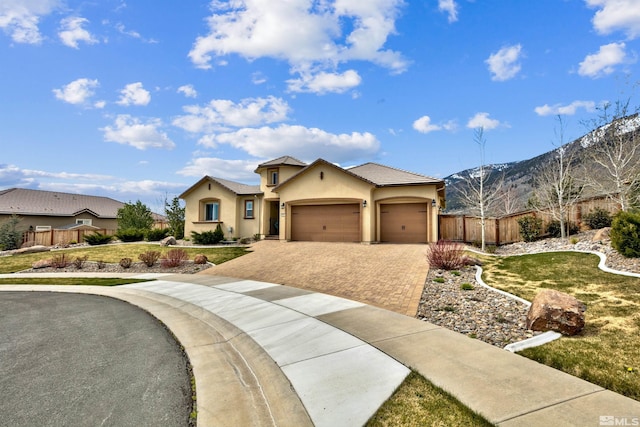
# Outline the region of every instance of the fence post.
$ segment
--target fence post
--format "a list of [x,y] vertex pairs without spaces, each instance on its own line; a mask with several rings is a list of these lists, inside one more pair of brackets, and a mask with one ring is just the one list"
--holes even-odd
[[495,245],[498,246],[500,245],[500,223],[497,217],[494,219],[495,223]]

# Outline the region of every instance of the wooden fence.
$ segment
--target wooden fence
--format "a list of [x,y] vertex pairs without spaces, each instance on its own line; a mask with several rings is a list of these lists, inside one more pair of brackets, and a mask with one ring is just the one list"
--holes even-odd
[[[516,213],[497,218],[485,218],[485,243],[492,245],[502,245],[522,241],[518,223],[518,219],[527,216],[534,216],[542,219],[544,231],[547,224],[553,220],[551,213],[530,210]],[[482,230],[480,217],[461,215],[439,215],[439,239],[469,243],[480,243]],[[583,200],[575,204],[569,212],[569,220],[582,227],[582,216],[597,208],[603,209],[611,213],[617,212],[620,208],[609,199],[604,197],[597,197]]]
[[108,235],[114,235],[117,230],[104,229],[92,230],[75,229],[77,230],[55,229],[42,231],[25,231],[23,235],[23,244],[28,242],[37,245],[51,246],[58,245],[64,245],[72,243],[83,243],[85,235],[93,234],[97,232]]

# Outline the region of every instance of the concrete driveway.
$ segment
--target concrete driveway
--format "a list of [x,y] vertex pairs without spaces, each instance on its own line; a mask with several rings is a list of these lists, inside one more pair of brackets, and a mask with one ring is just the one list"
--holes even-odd
[[210,274],[275,283],[333,295],[361,302],[410,316],[415,316],[428,271],[428,263],[426,257],[428,245],[399,245],[391,244],[369,245],[353,243],[301,242],[287,242],[264,240],[251,245],[251,253],[206,270],[198,274]]

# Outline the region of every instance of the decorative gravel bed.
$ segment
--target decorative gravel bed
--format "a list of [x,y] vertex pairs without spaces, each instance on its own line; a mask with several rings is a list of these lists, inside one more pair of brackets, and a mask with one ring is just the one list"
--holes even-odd
[[194,264],[193,261],[186,261],[180,266],[168,268],[162,267],[159,262],[151,267],[147,267],[143,262],[133,262],[129,268],[123,268],[117,263],[107,263],[100,269],[97,262],[87,261],[80,270],[72,265],[65,268],[54,268],[50,267],[35,269],[29,269],[21,271],[17,273],[63,273],[67,272],[72,273],[132,273],[136,274],[153,273],[190,274],[195,274],[211,267],[213,264]]
[[[525,329],[528,306],[520,302],[478,284],[475,278],[475,267],[466,267],[456,272],[434,269],[429,270],[417,314],[418,318],[483,341],[499,347],[531,337],[540,333]],[[495,254],[501,256],[543,252],[576,250],[601,252],[607,256],[606,266],[621,271],[640,273],[639,258],[624,258],[612,248],[606,232],[602,237],[596,235],[596,231],[589,231],[573,236],[574,243],[569,239],[550,238],[530,243],[521,242],[496,248]],[[472,287],[470,291],[462,288]]]

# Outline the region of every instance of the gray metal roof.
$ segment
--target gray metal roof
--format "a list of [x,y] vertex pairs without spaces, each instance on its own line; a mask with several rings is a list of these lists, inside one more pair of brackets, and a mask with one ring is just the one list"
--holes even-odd
[[117,211],[124,206],[124,203],[106,197],[37,190],[14,188],[0,191],[0,214],[59,216],[74,216],[83,212],[88,212],[99,218],[117,218]]
[[412,185],[433,184],[444,184],[443,180],[438,179],[378,164],[369,162],[365,164],[347,169],[346,170],[378,186]]

